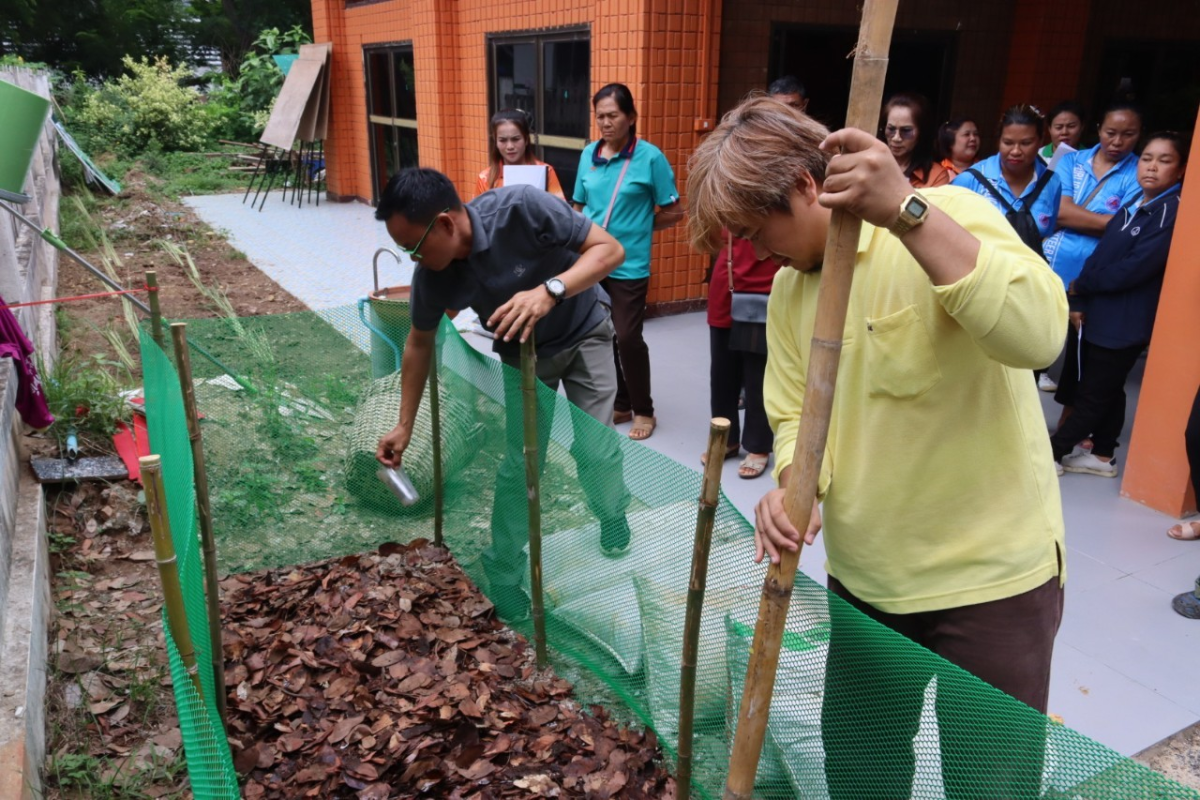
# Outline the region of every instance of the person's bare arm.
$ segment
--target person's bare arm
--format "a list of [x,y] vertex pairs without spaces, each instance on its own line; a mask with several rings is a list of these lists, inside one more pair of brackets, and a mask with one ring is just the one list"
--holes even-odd
[[[878,227],[888,227],[898,219],[901,202],[913,191],[885,144],[861,130],[846,128],[831,134],[821,147],[835,153],[829,164],[819,201],[826,207],[843,209]],[[926,221],[906,234],[901,240],[934,284],[940,286],[957,282],[974,270],[980,248],[979,240],[936,206],[931,208]]]
[[401,404],[398,424],[380,440],[375,458],[388,467],[396,467],[400,465],[404,451],[408,447],[432,362],[436,331],[423,331],[413,328],[409,333],[402,358],[401,371]]
[[1063,228],[1095,236],[1102,235],[1108,223],[1112,220],[1112,216],[1089,211],[1076,204],[1071,197],[1064,196],[1061,200],[1058,215],[1058,225]]
[[654,217],[653,230],[656,231],[668,229],[676,225],[685,218],[685,213],[682,202],[675,202],[670,205],[660,208]]
[[[564,283],[567,297],[574,296],[596,284],[624,262],[624,250],[617,240],[598,225],[592,224],[580,250],[580,257],[570,268],[557,276]],[[546,315],[556,304],[543,285],[529,290],[517,293],[494,312],[487,322],[487,327],[494,331],[496,337],[508,341],[519,334],[519,341],[524,342],[532,332],[537,321]]]

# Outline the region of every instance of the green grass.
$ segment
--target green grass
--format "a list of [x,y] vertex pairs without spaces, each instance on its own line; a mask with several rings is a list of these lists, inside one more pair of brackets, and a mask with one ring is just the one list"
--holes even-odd
[[231,159],[227,157],[217,157],[209,158],[199,153],[163,153],[148,152],[137,162],[144,172],[161,182],[153,190],[173,199],[191,195],[211,194],[246,188],[249,179],[246,173],[229,171]]

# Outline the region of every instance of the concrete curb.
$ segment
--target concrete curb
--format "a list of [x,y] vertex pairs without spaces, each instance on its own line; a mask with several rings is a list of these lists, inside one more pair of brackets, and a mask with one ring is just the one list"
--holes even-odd
[[45,756],[45,697],[47,681],[48,625],[51,602],[44,494],[41,486],[22,470],[17,498],[3,634],[4,649],[0,661],[0,798],[28,800],[41,797],[41,769]]

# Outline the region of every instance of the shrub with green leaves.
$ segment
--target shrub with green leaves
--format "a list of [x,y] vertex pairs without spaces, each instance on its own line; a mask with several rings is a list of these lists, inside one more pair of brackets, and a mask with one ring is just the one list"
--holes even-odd
[[245,141],[254,140],[265,128],[270,111],[284,81],[284,75],[272,57],[297,53],[300,46],[311,42],[311,38],[299,25],[281,33],[278,28],[267,28],[261,32],[242,61],[236,77],[222,76],[219,83],[209,94],[208,113],[217,119],[223,137]]
[[93,148],[126,154],[134,154],[154,144],[166,151],[192,151],[201,148],[208,140],[214,125],[212,116],[205,111],[199,92],[185,84],[192,74],[185,65],[172,66],[166,58],[160,57],[152,61],[125,56],[123,60],[127,73],[85,95],[75,119]]

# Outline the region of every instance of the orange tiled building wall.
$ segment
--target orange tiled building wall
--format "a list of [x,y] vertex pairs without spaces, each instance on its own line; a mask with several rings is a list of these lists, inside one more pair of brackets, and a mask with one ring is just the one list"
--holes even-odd
[[[591,91],[615,80],[631,87],[639,110],[638,132],[663,150],[674,168],[681,193],[686,188],[686,160],[699,140],[698,121],[715,119],[752,90],[763,90],[769,77],[793,71],[815,91],[809,112],[836,127],[848,88],[848,58],[861,11],[861,0],[515,0],[503,4],[478,0],[313,0],[315,40],[334,43],[332,131],[326,144],[330,192],[341,197],[372,200],[374,182],[369,145],[363,47],[380,44],[409,44],[413,49],[420,162],[448,173],[464,197],[472,196],[476,175],[487,162],[488,82],[488,35],[576,28],[589,32]],[[1154,61],[1142,51],[1113,49],[1113,43],[1144,43],[1151,48],[1179,50],[1200,39],[1200,18],[1193,0],[1164,0],[1149,6],[1131,6],[1124,0],[994,0],[901,0],[897,17],[888,90],[917,88],[924,80],[940,98],[938,123],[952,114],[976,119],[985,139],[983,153],[992,153],[994,124],[1004,106],[1029,101],[1047,109],[1061,99],[1074,97],[1089,107],[1102,105],[1114,76],[1138,70],[1121,60]],[[649,301],[665,311],[681,310],[702,300],[708,257],[690,251],[681,226],[655,235]],[[1169,102],[1171,85],[1180,78],[1160,63],[1151,81]]]
[[[362,46],[377,43],[412,43],[414,54],[420,162],[447,173],[465,198],[472,196],[477,174],[487,163],[488,90],[487,35],[587,25],[590,34],[592,92],[615,80],[630,86],[639,110],[638,133],[661,148],[676,171],[678,185],[683,192],[686,159],[697,143],[696,119],[715,117],[720,0],[522,0],[500,4],[473,0],[395,0],[349,3],[344,0],[313,0],[315,41],[333,41],[333,121],[326,145],[330,193],[371,200],[373,181],[369,144]],[[649,303],[661,305],[701,299],[708,258],[690,250],[682,226],[655,235]],[[697,54],[704,50],[712,54],[706,89]],[[713,46],[701,47],[705,30]],[[589,138],[597,136],[593,123]]]

